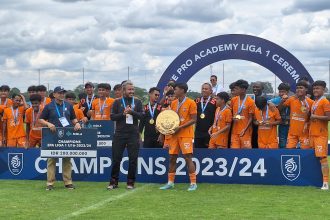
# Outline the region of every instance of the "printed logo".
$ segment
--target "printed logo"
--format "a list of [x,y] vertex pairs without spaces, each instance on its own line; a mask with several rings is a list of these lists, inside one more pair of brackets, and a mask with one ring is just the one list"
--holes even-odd
[[63,138],[65,134],[64,129],[58,128],[57,130],[57,134],[59,138]]
[[187,149],[190,147],[190,143],[184,143],[184,148]]
[[8,153],[8,163],[9,171],[14,175],[19,175],[23,169],[23,153]]
[[72,135],[73,134],[69,131],[67,131],[66,133],[66,137],[67,135],[68,137]]
[[297,179],[299,177],[301,168],[300,163],[300,155],[281,155],[281,167],[282,173],[286,179],[290,180],[288,181],[293,181]]

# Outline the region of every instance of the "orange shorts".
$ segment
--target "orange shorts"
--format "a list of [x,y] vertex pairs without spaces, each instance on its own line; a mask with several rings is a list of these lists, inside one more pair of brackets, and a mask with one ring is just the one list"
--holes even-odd
[[7,147],[25,147],[26,145],[26,137],[18,137],[20,138],[16,138],[8,139],[7,142]]
[[179,137],[175,136],[177,135],[172,135],[165,141],[169,149],[169,154],[173,154],[175,155],[179,154],[180,150],[182,153],[183,154],[192,154],[193,152],[193,138]]
[[277,142],[273,143],[262,143],[258,142],[258,148],[261,149],[276,149],[280,148],[278,147],[278,143]]
[[37,147],[41,147],[41,139],[30,138],[29,141],[29,147],[32,148]]
[[252,148],[251,139],[251,135],[245,133],[245,135],[241,137],[240,136],[239,134],[232,134],[231,137],[231,148],[234,149],[250,149]]
[[327,157],[328,155],[328,137],[320,136],[310,136],[310,144],[311,148],[314,148],[316,158],[317,157]]
[[209,149],[224,148],[228,148],[228,138],[221,138],[220,134],[219,136],[214,138],[210,138],[209,145]]
[[300,142],[301,147],[299,148],[304,149],[310,149],[310,143],[308,134],[299,135],[294,135],[288,134],[287,141],[286,149],[287,148],[292,149],[297,148],[298,141],[299,142]]

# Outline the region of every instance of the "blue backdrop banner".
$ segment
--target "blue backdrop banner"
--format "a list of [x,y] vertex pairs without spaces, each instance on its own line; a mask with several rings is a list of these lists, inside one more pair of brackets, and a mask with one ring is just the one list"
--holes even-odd
[[[252,149],[254,150],[235,150],[231,149],[221,150],[195,149],[193,161],[196,163],[197,182],[214,183],[259,184],[275,185],[316,186],[321,186],[322,182],[322,176],[318,159],[314,155],[314,150],[290,150],[286,149],[270,150]],[[39,149],[0,148],[0,179],[41,180],[46,180],[46,158],[41,158]],[[112,161],[111,158],[111,148],[98,148],[96,158],[73,158],[73,179],[77,181],[109,181]],[[138,161],[137,176],[137,182],[163,183],[167,182],[168,152],[163,149],[141,149]],[[189,182],[184,159],[179,156],[177,164],[176,182]],[[126,177],[128,164],[128,159],[126,152],[120,167],[121,174],[120,181],[126,181]],[[59,161],[56,165],[58,169],[57,180],[61,179],[62,165]]]

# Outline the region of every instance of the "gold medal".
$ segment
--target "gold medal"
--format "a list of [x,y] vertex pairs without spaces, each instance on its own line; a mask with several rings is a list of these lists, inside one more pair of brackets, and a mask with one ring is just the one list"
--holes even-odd
[[155,120],[154,122],[154,119],[150,119],[149,122],[150,124],[154,124]]
[[301,109],[301,110],[304,114],[307,110],[305,106],[302,106]]
[[201,119],[204,119],[205,118],[205,114],[203,112],[200,116]]
[[236,115],[235,118],[236,119],[240,120],[241,119],[241,115]]

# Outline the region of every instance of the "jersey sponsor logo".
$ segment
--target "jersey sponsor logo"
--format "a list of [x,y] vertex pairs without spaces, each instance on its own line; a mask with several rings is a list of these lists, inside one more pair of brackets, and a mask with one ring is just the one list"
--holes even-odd
[[23,168],[23,153],[8,153],[8,163],[9,171],[14,175],[18,175],[22,172]]
[[300,155],[281,155],[281,167],[282,173],[285,178],[290,181],[294,181],[295,180],[299,177],[301,169],[300,160]]

